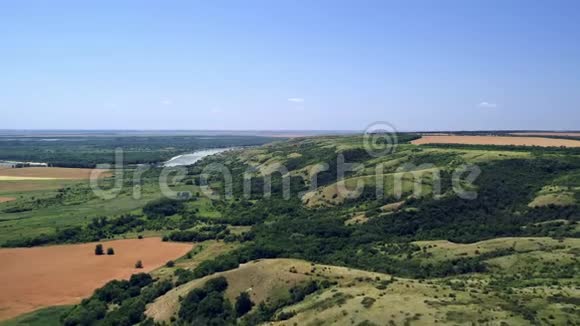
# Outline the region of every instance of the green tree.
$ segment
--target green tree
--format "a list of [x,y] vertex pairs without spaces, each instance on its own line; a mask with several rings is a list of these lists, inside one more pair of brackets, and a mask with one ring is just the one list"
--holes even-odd
[[103,245],[101,244],[97,244],[95,248],[95,255],[102,255],[104,254]]
[[241,292],[239,296],[236,299],[235,307],[236,313],[237,316],[240,317],[244,315],[250,311],[254,305],[254,304],[251,300],[249,294],[246,292]]
[[107,251],[107,255],[114,255],[115,253],[114,249],[112,248],[108,248]]

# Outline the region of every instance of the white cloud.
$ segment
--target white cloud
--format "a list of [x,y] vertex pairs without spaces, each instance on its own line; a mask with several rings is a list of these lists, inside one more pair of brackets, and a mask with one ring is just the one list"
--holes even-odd
[[497,108],[499,105],[496,103],[494,103],[483,101],[481,102],[480,102],[478,106],[482,108]]
[[287,100],[290,102],[299,103],[303,103],[304,101],[304,99],[302,98],[288,98]]
[[214,114],[218,114],[223,112],[221,108],[216,106],[217,107],[214,107],[210,109],[210,113]]

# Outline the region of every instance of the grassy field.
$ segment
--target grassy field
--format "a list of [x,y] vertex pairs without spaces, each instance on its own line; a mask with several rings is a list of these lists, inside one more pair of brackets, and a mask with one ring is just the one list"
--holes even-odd
[[53,306],[35,311],[30,313],[25,314],[13,319],[5,321],[0,321],[0,326],[58,326],[62,325],[60,318],[62,314],[66,312],[72,308],[72,306]]
[[175,267],[162,266],[151,273],[156,277],[164,279],[173,279],[174,273],[177,269],[184,268],[184,269],[193,270],[202,262],[232,251],[239,247],[239,243],[226,243],[220,241],[210,240],[198,243],[195,243],[189,253],[175,260]]
[[568,238],[559,240],[551,238],[499,238],[468,244],[461,244],[455,243],[445,240],[423,241],[412,242],[423,249],[416,253],[417,258],[427,262],[437,262],[464,257],[473,257],[503,249],[513,249],[514,253],[546,252],[547,253],[560,250],[580,249],[580,239],[572,238]]
[[160,197],[160,194],[152,193],[145,193],[141,199],[135,199],[130,195],[126,194],[110,200],[96,199],[92,199],[86,202],[62,206],[58,205],[21,212],[0,215],[0,243],[7,240],[16,239],[20,237],[30,237],[39,235],[43,233],[50,233],[59,228],[83,225],[91,221],[92,218],[103,216],[117,216],[121,214],[137,211],[149,201]]

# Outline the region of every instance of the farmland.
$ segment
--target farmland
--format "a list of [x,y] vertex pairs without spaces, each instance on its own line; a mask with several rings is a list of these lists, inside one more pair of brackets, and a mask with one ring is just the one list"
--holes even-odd
[[[35,248],[0,249],[0,260],[3,266],[0,270],[0,286],[2,290],[0,294],[0,319],[5,319],[46,306],[72,304],[77,303],[83,298],[90,295],[97,288],[114,279],[126,279],[132,274],[140,271],[148,272],[162,265],[167,261],[184,255],[191,249],[191,245],[161,242],[160,238],[148,238],[140,240],[117,240],[102,243],[106,248],[110,247],[115,249],[115,256],[98,256],[94,254],[95,243]],[[142,270],[135,269],[134,265],[137,260],[142,260],[144,265]]]
[[411,142],[418,145],[425,144],[456,144],[479,145],[499,145],[503,146],[507,145],[520,146],[560,147],[580,147],[580,140],[561,139],[538,137],[519,137],[497,136],[481,136],[437,135],[427,135]]
[[580,137],[580,132],[513,132],[512,135],[525,136],[538,136],[559,137],[572,137],[577,138],[575,137]]
[[106,170],[100,169],[63,168],[49,167],[28,167],[26,168],[0,168],[0,181],[9,180],[64,180],[79,180],[88,179],[92,176],[101,178],[111,176],[111,173]]

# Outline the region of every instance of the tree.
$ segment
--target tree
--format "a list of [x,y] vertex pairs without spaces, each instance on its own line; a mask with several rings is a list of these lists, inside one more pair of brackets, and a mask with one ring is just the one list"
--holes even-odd
[[174,261],[170,260],[166,263],[166,267],[174,267],[175,265]]
[[108,248],[107,251],[107,255],[114,255],[115,253],[114,249],[112,248]]
[[237,316],[240,317],[244,315],[250,311],[254,305],[254,304],[251,300],[249,294],[246,292],[241,292],[239,296],[237,297],[235,305],[235,308]]
[[141,260],[138,260],[135,264],[135,268],[139,269],[143,268],[143,265]]
[[104,254],[103,245],[101,244],[97,244],[95,248],[95,255],[102,255]]

